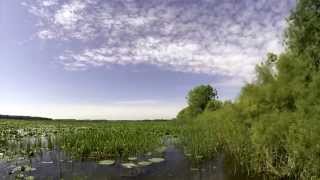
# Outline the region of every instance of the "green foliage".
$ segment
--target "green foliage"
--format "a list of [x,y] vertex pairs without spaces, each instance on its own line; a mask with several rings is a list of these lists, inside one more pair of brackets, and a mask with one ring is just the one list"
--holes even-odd
[[209,101],[217,98],[217,92],[212,86],[208,85],[200,85],[191,90],[188,94],[187,98],[189,107],[193,108],[194,109],[198,109],[202,112],[206,107]]
[[[178,113],[177,120],[189,120],[182,124],[176,123],[147,123],[137,124],[123,123],[116,124],[92,123],[87,122],[82,126],[71,122],[63,123],[62,127],[54,121],[46,122],[45,127],[57,126],[60,130],[58,134],[61,144],[61,148],[77,156],[101,158],[117,156],[124,156],[135,155],[149,151],[161,145],[163,137],[167,134],[179,136],[181,144],[184,148],[185,153],[191,154],[193,158],[197,160],[214,158],[215,154],[221,152],[231,157],[238,167],[250,174],[255,174],[284,179],[309,179],[313,180],[320,179],[320,68],[320,0],[299,0],[296,8],[288,20],[289,26],[286,32],[286,41],[287,48],[285,52],[279,55],[269,53],[266,60],[256,67],[257,76],[255,81],[244,86],[239,97],[234,103],[230,102],[223,103],[217,100],[217,91],[209,85],[201,85],[191,90],[187,96],[188,106]],[[0,148],[8,146],[7,137],[21,139],[21,132],[16,131],[33,122],[9,122],[0,127]],[[40,128],[33,131],[36,135],[46,133]],[[37,127],[39,122],[32,127]]]
[[[89,158],[98,160],[103,159],[143,155],[144,153],[156,151],[160,147],[164,146],[164,141],[166,137],[179,136],[181,129],[178,129],[174,122],[169,121],[141,122],[121,122],[83,121],[29,120],[6,120],[0,119],[0,153],[4,153],[6,157],[14,158],[27,155],[37,152],[41,149],[46,148],[53,149],[57,147],[67,153],[75,157],[83,159]],[[27,138],[36,139],[25,142]],[[44,137],[48,141],[45,144]]]
[[178,113],[177,118],[178,120],[182,120],[184,121],[189,120],[195,117],[202,112],[202,110],[198,108],[194,108],[189,106],[183,109]]
[[187,98],[188,102],[188,106],[180,111],[177,116],[178,121],[179,120],[189,120],[196,117],[196,116],[200,114],[204,111],[206,110],[211,111],[220,108],[221,103],[217,99],[217,91],[212,86],[208,85],[201,85],[192,89],[188,94]]
[[207,104],[205,110],[206,111],[215,111],[219,109],[223,106],[223,103],[221,101],[215,100],[210,100]]
[[320,57],[320,15],[319,17],[320,11],[320,4],[319,0],[299,0],[296,10],[292,13],[289,19],[289,27],[286,33],[287,37],[286,42],[288,46],[288,50],[298,55],[303,54],[308,56],[307,63],[311,65],[313,70],[319,71]]
[[159,126],[154,123],[134,124],[123,123],[119,124],[114,124],[111,126],[106,126],[102,128],[77,129],[65,132],[61,138],[61,147],[68,152],[71,152],[72,154],[81,158],[86,158],[91,157],[97,159],[103,159],[113,157],[120,157],[125,156],[125,157],[138,155],[152,151],[158,148],[162,145],[162,139],[166,134],[166,133],[170,134],[170,126],[165,125]]
[[195,153],[201,154],[211,159],[217,151],[221,151],[232,156],[240,167],[250,173],[272,176],[276,178],[293,179],[320,179],[320,79],[320,0],[299,0],[296,8],[288,20],[289,26],[286,32],[286,41],[287,48],[285,52],[279,55],[269,53],[266,60],[256,67],[257,76],[255,81],[243,87],[240,95],[234,103],[225,104],[220,108],[215,109],[215,101],[208,103],[206,107],[213,107],[214,111],[205,111],[196,117],[196,121],[190,121],[186,130],[193,133],[186,133],[185,147]]

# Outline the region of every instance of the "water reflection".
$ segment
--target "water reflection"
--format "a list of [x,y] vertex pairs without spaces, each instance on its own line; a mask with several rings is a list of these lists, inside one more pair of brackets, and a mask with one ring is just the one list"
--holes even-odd
[[32,176],[36,179],[79,179],[112,180],[165,180],[163,179],[172,180],[231,180],[235,179],[240,180],[251,179],[244,176],[232,174],[225,165],[223,155],[218,156],[216,160],[200,164],[192,164],[178,149],[173,146],[169,146],[164,153],[165,161],[160,163],[156,163],[149,166],[129,169],[124,168],[121,166],[119,161],[113,166],[100,165],[94,161],[84,161],[72,160],[62,152],[57,149],[50,151],[42,151],[34,157],[30,158],[17,160],[10,163],[4,162],[0,163],[0,179],[15,179],[18,173],[9,175],[9,173],[14,167],[27,165],[35,169],[31,170],[33,171],[23,172],[25,177]]

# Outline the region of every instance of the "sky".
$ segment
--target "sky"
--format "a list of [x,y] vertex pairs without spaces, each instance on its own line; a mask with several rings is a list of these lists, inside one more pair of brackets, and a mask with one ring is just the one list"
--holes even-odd
[[201,84],[209,84],[217,88],[220,100],[235,100],[244,84],[253,81],[255,77],[255,65],[264,60],[267,52],[281,53],[284,49],[283,34],[287,25],[286,19],[295,5],[295,0],[144,0],[2,0],[0,4],[0,114],[41,116],[55,118],[100,119],[123,119],[130,120],[164,118],[173,118],[186,104],[186,94],[192,88]]

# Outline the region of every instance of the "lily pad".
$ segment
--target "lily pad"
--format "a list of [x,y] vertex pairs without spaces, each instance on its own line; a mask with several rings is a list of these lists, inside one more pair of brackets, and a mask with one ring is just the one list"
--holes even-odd
[[133,163],[122,163],[121,165],[126,168],[130,168],[129,169],[136,167],[137,165]]
[[24,179],[26,180],[34,180],[35,179],[34,176],[29,176]]
[[157,147],[156,152],[162,153],[166,151],[167,147],[165,146],[163,146],[158,148]]
[[137,157],[129,157],[128,160],[132,161],[136,161],[137,159]]
[[201,169],[197,168],[192,168],[189,170],[194,171],[199,171]]
[[10,172],[9,170],[9,174],[13,174],[19,171],[21,171],[21,166],[16,166],[18,167],[14,167]]
[[139,164],[137,165],[144,166],[148,166],[152,164],[152,162],[148,161],[142,161],[137,163]]
[[116,162],[113,160],[101,160],[103,161],[99,161],[98,164],[103,165],[112,165]]
[[53,164],[53,161],[43,161],[40,163],[45,164]]
[[36,170],[36,168],[32,168],[31,166],[25,166],[24,172],[25,171],[27,172],[34,171]]
[[155,163],[159,163],[164,161],[166,159],[162,158],[153,158],[149,159],[150,162]]

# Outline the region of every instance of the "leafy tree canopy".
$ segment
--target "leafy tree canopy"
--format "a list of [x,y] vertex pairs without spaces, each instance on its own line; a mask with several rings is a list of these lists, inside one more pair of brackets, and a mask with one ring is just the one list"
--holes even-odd
[[189,92],[187,97],[188,103],[189,106],[195,109],[198,109],[202,111],[205,109],[209,101],[217,98],[217,91],[212,86],[208,85],[201,85],[194,88]]

